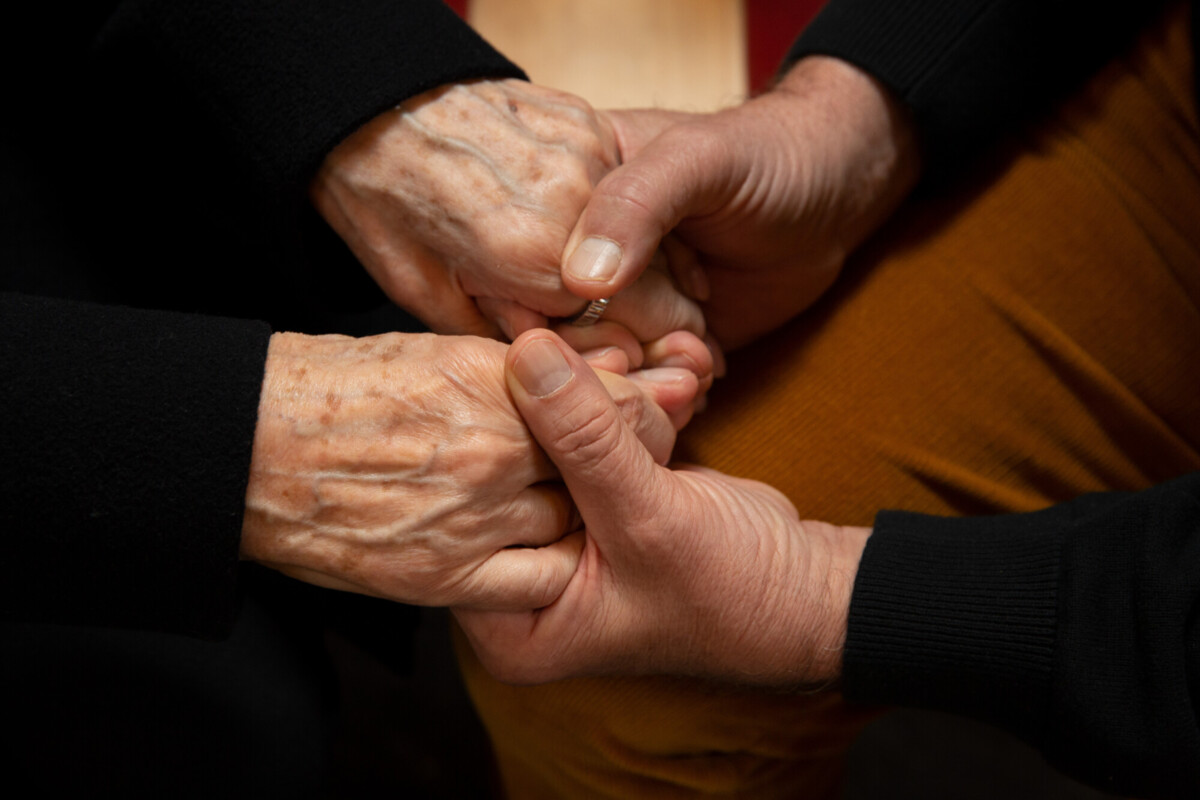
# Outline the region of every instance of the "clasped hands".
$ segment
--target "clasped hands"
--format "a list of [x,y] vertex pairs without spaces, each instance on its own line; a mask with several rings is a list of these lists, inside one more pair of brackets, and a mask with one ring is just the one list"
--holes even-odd
[[[581,99],[511,79],[438,88],[370,121],[330,153],[310,186],[313,203],[390,297],[425,320],[438,334],[391,334],[361,338],[275,334],[269,348],[252,455],[241,555],[315,584],[412,603],[502,609],[540,607],[562,592],[578,560],[578,540],[562,538],[580,524],[558,476],[513,405],[504,381],[505,345],[495,339],[572,316],[587,302],[566,291],[559,276],[563,244],[595,185],[618,161],[612,127]],[[603,320],[586,328],[561,327],[603,376],[605,386],[645,446],[664,462],[698,397],[712,381],[714,368],[699,307],[677,290],[667,272],[655,267],[612,302]]]
[[[529,682],[597,672],[678,672],[772,683],[821,683],[836,678],[852,580],[868,531],[802,521],[790,501],[767,486],[692,467],[665,468],[677,427],[685,423],[714,368],[700,308],[725,345],[741,345],[799,313],[834,280],[846,255],[887,216],[915,181],[912,136],[888,96],[862,74],[829,59],[809,59],[793,69],[776,90],[735,110],[702,116],[653,111],[598,115],[575,98],[515,81],[477,83],[433,92],[371,122],[332,153],[312,186],[314,203],[388,294],[439,330],[516,337],[511,348],[482,338],[392,335],[371,340],[326,339],[313,355],[308,337],[273,339],[248,499],[244,554],[312,582],[411,602],[452,605],[484,663],[504,679]],[[552,320],[577,313],[584,299],[613,296],[609,312],[596,328],[541,330]]]

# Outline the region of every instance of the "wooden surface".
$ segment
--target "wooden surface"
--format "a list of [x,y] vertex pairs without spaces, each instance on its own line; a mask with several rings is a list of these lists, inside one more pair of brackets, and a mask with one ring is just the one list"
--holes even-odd
[[747,92],[745,17],[741,0],[471,0],[467,10],[470,22],[488,40],[527,71],[532,81],[579,94],[598,108],[656,106],[701,111],[736,104]]

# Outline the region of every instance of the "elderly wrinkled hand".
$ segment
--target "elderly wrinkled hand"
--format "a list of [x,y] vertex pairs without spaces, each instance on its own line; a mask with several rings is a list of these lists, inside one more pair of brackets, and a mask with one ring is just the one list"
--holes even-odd
[[809,305],[833,283],[848,255],[888,217],[914,184],[920,170],[913,130],[905,112],[877,82],[848,64],[831,58],[809,57],[792,68],[773,90],[732,109],[712,114],[680,114],[653,110],[610,113],[625,163],[599,182],[564,250],[563,273],[567,287],[584,299],[609,296],[631,284],[645,269],[669,232],[687,247],[667,247],[673,273],[691,296],[701,301],[709,328],[726,349],[737,347],[787,321]]
[[[418,604],[517,609],[541,606],[558,596],[576,569],[580,537],[562,538],[578,525],[571,501],[556,479],[557,471],[538,446],[514,407],[504,382],[505,345],[490,339],[397,333],[364,338],[275,334],[270,344],[253,450],[242,542],[242,555],[310,583]],[[637,382],[605,372],[598,377],[655,457],[665,461],[675,441],[669,413],[684,421],[698,385],[690,371],[664,369],[636,375]]]
[[[472,82],[442,87],[416,97],[367,123],[328,155],[309,189],[314,204],[390,298],[439,332],[511,337],[522,331],[577,314],[586,304],[563,288],[559,266],[563,247],[595,184],[620,161],[610,124],[578,97],[517,80]],[[614,299],[606,317],[627,327],[638,341],[647,342],[679,329],[703,335],[705,323],[697,306],[678,291],[664,272],[639,282]]]
[[668,469],[642,444],[587,365],[553,333],[538,331],[520,336],[508,354],[507,377],[513,398],[537,439],[559,469],[583,520],[585,535],[576,571],[560,596],[539,611],[514,613],[456,610],[457,617],[485,666],[503,680],[530,683],[600,673],[675,673],[782,686],[825,684],[839,675],[851,587],[869,530],[802,521],[789,500],[769,486],[695,467]]

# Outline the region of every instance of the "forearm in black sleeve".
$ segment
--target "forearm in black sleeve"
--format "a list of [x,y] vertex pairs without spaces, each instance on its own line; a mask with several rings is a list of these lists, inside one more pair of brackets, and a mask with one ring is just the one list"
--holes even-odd
[[99,55],[131,63],[124,79],[145,81],[149,92],[164,91],[187,97],[194,114],[209,119],[211,127],[230,136],[226,145],[259,170],[267,184],[304,185],[328,151],[365,122],[409,97],[444,84],[483,77],[523,77],[520,71],[479,37],[440,0],[127,0],[109,21],[96,44]]
[[0,613],[8,621],[46,622],[162,630],[220,637],[233,621],[235,572],[258,403],[270,330],[261,323],[117,308],[0,293],[0,415],[0,529],[4,537],[7,568]]
[[1150,797],[1194,797],[1200,789],[1200,494],[1200,473],[1141,492],[1089,495],[1042,512],[977,519],[946,519],[896,512],[879,514],[855,583],[844,662],[845,693],[851,701],[914,706],[952,712],[992,722],[1026,739],[1063,771],[1111,791]]
[[927,168],[936,172],[949,168],[997,135],[1044,109],[1129,45],[1138,31],[1164,4],[1158,1],[1106,0],[1099,2],[1074,0],[830,0],[789,51],[789,62],[807,55],[828,54],[857,65],[889,87],[912,109],[923,140]]

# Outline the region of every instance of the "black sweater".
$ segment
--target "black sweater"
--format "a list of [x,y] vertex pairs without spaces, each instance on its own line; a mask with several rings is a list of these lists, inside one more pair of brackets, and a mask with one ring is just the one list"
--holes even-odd
[[[0,295],[1,526],[10,547],[2,609],[6,619],[139,627],[219,635],[230,625],[240,519],[267,337],[272,326],[319,331],[344,328],[340,314],[382,299],[306,205],[302,188],[323,154],[366,119],[422,90],[461,78],[520,74],[435,0],[173,0],[44,9],[40,24],[6,27],[5,72],[18,125],[3,129],[0,289],[23,293]],[[1139,792],[1186,794],[1200,785],[1194,701],[1198,652],[1194,590],[1200,582],[1195,478],[1143,494],[1087,499],[1037,516],[946,522],[908,515],[881,515],[856,586],[845,667],[847,694],[869,702],[908,702],[983,716],[1022,732],[1075,774]],[[917,113],[932,169],[946,168],[1015,110],[1048,102],[1078,78],[1046,81],[1056,63],[1095,67],[1145,14],[1129,2],[1131,17],[1099,13],[1095,3],[833,0],[792,53],[829,52],[864,66],[898,91]],[[930,603],[956,614],[958,637],[927,628],[921,616]],[[1107,22],[1099,34],[1065,36],[1063,26],[1076,19]],[[160,309],[153,311],[70,304],[59,297]],[[994,645],[981,650],[963,645],[978,634]],[[1012,71],[1014,51],[1032,60]]]
[[231,624],[243,503],[267,344],[271,329],[365,333],[361,312],[384,298],[308,205],[304,187],[327,151],[366,121],[408,97],[448,82],[481,77],[519,77],[522,73],[480,39],[439,0],[131,0],[121,3],[33,4],[34,24],[5,26],[3,47],[9,118],[21,121],[0,131],[0,225],[0,414],[0,529],[6,535],[11,578],[3,583],[3,619],[144,628],[219,637]]
[[[1032,742],[1059,768],[1107,790],[1143,796],[1196,797],[1200,787],[1200,473],[1143,492],[1088,496],[1043,512],[986,519],[945,520],[913,514],[879,514],[855,583],[844,662],[844,691],[849,700],[945,710],[993,722]],[[793,46],[789,58],[828,53],[856,64],[890,87],[913,111],[932,177],[949,177],[962,161],[1001,132],[1049,106],[1128,44],[1164,4],[1155,2],[1026,2],[1022,0],[832,0]]]

